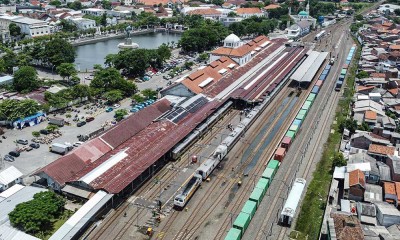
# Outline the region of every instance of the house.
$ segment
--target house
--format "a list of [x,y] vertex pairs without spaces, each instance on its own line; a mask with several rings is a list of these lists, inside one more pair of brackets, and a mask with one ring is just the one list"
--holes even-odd
[[291,25],[288,29],[288,35],[287,33],[288,38],[291,38],[296,39],[305,35],[309,33],[311,24],[307,21],[303,20]]
[[103,9],[93,8],[88,8],[86,9],[82,9],[81,12],[86,15],[97,16],[101,16],[107,13],[107,11]]
[[50,27],[48,23],[44,21],[34,19],[25,17],[21,18],[15,19],[12,21],[21,28],[21,33],[24,33],[26,37],[30,38],[47,35],[51,34]]
[[363,233],[359,219],[355,216],[350,213],[338,212],[331,212],[327,220],[328,236],[330,236],[330,239],[343,240],[358,240],[363,239]]
[[93,28],[96,28],[96,24],[95,20],[85,18],[81,18],[81,17],[79,18],[69,18],[68,20],[73,23],[77,26],[78,30],[85,30]]
[[387,159],[387,165],[389,166],[391,174],[392,179],[391,180],[398,182],[400,182],[400,158],[396,156],[389,156]]
[[365,184],[366,188],[364,194],[364,201],[368,203],[382,202],[383,200],[382,191],[382,187],[378,185],[372,184]]
[[197,9],[187,12],[187,15],[199,15],[206,19],[219,20],[221,16],[222,18],[222,13],[219,11],[215,9],[211,8],[200,8],[202,9]]
[[345,177],[344,186],[344,194],[345,198],[350,199],[348,200],[362,201],[364,196],[365,188],[365,176],[364,174],[361,170],[357,169],[356,170],[346,173]]
[[383,184],[384,196],[384,200],[387,202],[391,204],[395,204],[396,206],[397,201],[396,186],[394,182],[384,182]]
[[373,143],[373,144],[386,145],[390,145],[390,141],[373,133],[365,132],[357,132],[351,136],[350,143],[351,147],[368,150],[370,145]]
[[368,154],[378,160],[385,160],[387,157],[392,156],[395,154],[395,148],[391,146],[385,146],[374,144],[370,144],[369,148],[368,149]]
[[376,213],[376,208],[374,204],[368,203],[358,202],[356,203],[357,213],[358,219],[360,220],[361,224],[366,224],[375,226],[376,224],[377,226]]
[[23,174],[16,168],[13,166],[11,166],[0,172],[0,192],[4,191],[16,184],[22,183],[22,178]]
[[262,9],[256,8],[237,8],[236,11],[237,15],[245,19],[248,18],[255,16],[256,17],[263,17],[264,15],[264,13],[260,10]]
[[391,226],[395,224],[400,224],[400,211],[397,210],[395,206],[386,202],[379,202],[375,203],[377,211],[377,218],[379,223],[384,226],[387,227]]
[[378,166],[376,162],[376,159],[370,156],[365,152],[360,152],[358,153],[349,155],[348,164],[348,166],[354,164],[364,163],[368,163],[370,168],[369,167],[369,171],[364,171],[366,170],[361,169],[364,173],[366,178],[366,182],[369,183],[374,184],[378,184],[380,180],[380,174]]

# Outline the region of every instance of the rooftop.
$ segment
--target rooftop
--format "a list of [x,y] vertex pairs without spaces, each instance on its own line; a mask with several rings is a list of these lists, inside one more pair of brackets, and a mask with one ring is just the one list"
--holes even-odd
[[350,186],[361,185],[364,189],[365,187],[365,176],[363,172],[361,170],[357,169],[356,170],[349,172],[349,186],[352,187]]
[[6,169],[0,172],[0,184],[5,185],[7,185],[12,182],[19,178],[21,178],[23,175],[18,169],[13,166],[11,166]]
[[385,146],[374,144],[370,144],[369,147],[368,152],[373,154],[388,155],[394,155],[395,151],[395,148],[391,146]]
[[396,186],[394,182],[385,182],[383,183],[383,187],[385,194],[387,194],[396,195]]
[[358,240],[363,239],[363,234],[360,223],[356,216],[352,216],[351,214],[337,213],[331,213],[331,217],[333,218],[336,237],[339,240]]
[[257,8],[239,8],[237,9],[236,10],[236,11],[238,15],[245,14],[258,14],[262,13],[261,9]]

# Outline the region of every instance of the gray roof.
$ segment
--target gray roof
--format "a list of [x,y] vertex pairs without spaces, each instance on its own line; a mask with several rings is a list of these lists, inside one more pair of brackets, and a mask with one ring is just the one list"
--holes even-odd
[[380,162],[378,161],[377,163],[380,175],[381,182],[382,181],[391,181],[391,176],[390,167],[385,164],[386,163]]
[[42,24],[46,25],[48,24],[44,21],[30,18],[26,17],[22,17],[24,18],[19,18],[12,21],[16,23],[27,24]]
[[382,202],[382,187],[378,185],[370,184],[366,183],[365,186],[364,201],[367,202],[371,202],[373,203],[378,202]]
[[370,140],[371,142],[378,143],[386,145],[390,145],[391,144],[389,140],[385,139],[383,139],[375,137],[368,132],[363,132],[359,131],[361,132],[357,132],[351,136],[351,139],[354,139],[360,137],[364,137]]
[[357,212],[358,214],[367,216],[376,217],[376,208],[374,204],[368,203],[357,202]]
[[400,174],[400,159],[396,156],[390,156],[391,160],[392,158],[393,171],[394,173],[399,174]]
[[376,159],[370,156],[365,152],[360,152],[358,153],[349,155],[349,158],[348,163],[358,163],[369,162],[371,167],[371,169],[370,173],[372,173],[375,175],[379,175],[379,171],[378,167],[376,163]]
[[4,225],[0,225],[0,235],[2,240],[38,240],[40,239],[35,237],[25,233],[17,229],[7,225],[8,224],[2,224]]
[[364,234],[365,239],[373,239],[376,237],[378,237],[377,239],[381,239],[379,237],[381,234],[389,234],[389,231],[383,226],[371,226],[363,224],[361,224],[362,229]]
[[378,202],[376,203],[375,203],[377,210],[381,212],[384,215],[395,216],[399,216],[400,218],[400,213],[395,206],[386,202]]
[[304,29],[305,28],[310,27],[311,23],[310,22],[305,20],[300,20],[302,21],[297,22],[297,24],[299,27]]
[[390,233],[394,236],[397,236],[397,239],[400,239],[400,224],[395,224],[387,228],[389,232]]

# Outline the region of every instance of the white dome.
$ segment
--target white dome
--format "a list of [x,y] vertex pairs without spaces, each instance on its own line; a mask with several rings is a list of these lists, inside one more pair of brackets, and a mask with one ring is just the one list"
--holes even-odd
[[238,36],[234,34],[231,34],[227,36],[224,41],[226,43],[236,43],[241,41],[239,37]]

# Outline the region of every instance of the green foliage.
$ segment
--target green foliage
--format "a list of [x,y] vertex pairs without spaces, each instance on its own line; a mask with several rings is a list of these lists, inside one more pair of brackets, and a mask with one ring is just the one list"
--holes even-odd
[[145,98],[146,99],[153,99],[157,97],[157,91],[155,91],[151,89],[145,89],[141,91],[141,93]]
[[336,8],[334,3],[330,3],[318,1],[317,0],[314,0],[310,1],[310,15],[316,18],[319,16],[325,16],[323,15],[333,14],[336,9]]
[[333,167],[338,167],[345,166],[347,165],[347,161],[346,160],[341,152],[335,152],[333,156]]
[[252,17],[239,22],[237,22],[230,25],[229,28],[232,32],[240,37],[248,35],[258,36],[259,35],[266,35],[273,31],[278,25],[278,21],[274,19],[268,19],[264,17]]
[[34,137],[39,137],[40,136],[40,132],[36,131],[33,131],[32,134]]
[[370,127],[366,122],[362,122],[362,123],[359,127],[358,125],[358,130],[370,132],[371,131]]
[[56,6],[57,8],[61,6],[62,2],[61,4],[61,1],[57,0],[52,0],[52,2],[51,0],[49,4],[53,6]]
[[144,74],[147,68],[151,66],[153,67],[160,68],[166,60],[170,58],[171,54],[171,50],[164,44],[157,49],[127,49],[120,51],[116,54],[107,55],[105,63],[108,66],[112,66],[119,70],[123,70],[124,74],[132,76],[140,76]]
[[56,69],[58,74],[64,79],[67,78],[69,80],[71,76],[72,76],[77,74],[77,70],[75,68],[74,64],[70,63],[61,63]]
[[359,79],[368,78],[369,76],[368,72],[364,71],[361,71],[355,76]]
[[198,60],[200,61],[204,61],[208,60],[209,56],[209,54],[207,53],[201,53],[200,55],[199,53]]
[[28,66],[24,66],[14,73],[14,75],[13,86],[16,91],[21,92],[29,92],[33,90],[38,88],[40,85],[37,74],[35,68]]
[[9,27],[9,31],[11,36],[16,37],[20,35],[21,35],[21,28],[17,25],[14,23],[10,23]]
[[81,10],[82,8],[82,3],[79,1],[75,1],[71,3],[69,3],[67,4],[68,8],[70,8],[76,10]]
[[18,204],[14,210],[9,213],[9,217],[11,224],[15,227],[24,231],[28,233],[37,233],[40,231],[46,231],[51,225],[51,220],[58,217],[63,213],[64,209],[65,200],[61,197],[50,191],[41,192],[34,195],[33,200],[26,202]]
[[90,87],[96,89],[98,94],[101,94],[113,90],[120,90],[125,96],[129,96],[137,91],[137,86],[133,83],[124,79],[118,70],[114,68],[101,68],[95,72],[94,79],[90,82]]
[[228,13],[228,17],[234,17],[238,16],[236,12],[232,11]]
[[58,130],[59,128],[59,126],[53,124],[49,124],[46,128],[46,130],[47,130],[52,133]]
[[74,98],[83,98],[87,97],[90,98],[91,96],[90,87],[86,85],[80,84],[78,84],[72,87],[72,94]]
[[362,27],[364,23],[362,22],[358,22],[360,23],[352,23],[350,27],[351,32],[356,33],[359,29],[360,28]]
[[180,46],[181,46],[182,50],[189,52],[193,51],[196,52],[202,52],[206,50],[209,50],[216,46],[220,45],[221,42],[229,33],[228,29],[224,27],[221,23],[212,21],[205,21],[202,25],[192,28],[191,28],[183,33],[182,37],[179,42]]
[[212,0],[211,3],[217,6],[222,6],[222,5],[224,2],[224,0]]
[[119,101],[123,99],[123,95],[121,91],[119,90],[111,90],[103,94],[103,97],[110,103],[114,103]]
[[351,118],[349,118],[345,120],[340,122],[339,129],[340,133],[343,133],[344,129],[348,129],[349,130],[351,134],[353,134],[357,128],[357,122]]
[[355,19],[359,21],[362,21],[363,20],[363,16],[360,14],[359,14],[355,16]]
[[184,63],[184,67],[187,69],[191,69],[191,68],[194,64],[195,63],[191,61],[187,61]]
[[100,21],[100,25],[105,26],[107,25],[107,15],[108,14],[104,13],[101,18]]
[[400,16],[400,9],[395,9],[394,12],[397,16]]
[[75,24],[65,20],[66,19],[61,19],[59,24],[62,28],[62,31],[67,32],[73,32],[78,30],[76,25]]
[[128,111],[125,109],[119,109],[115,111],[115,113],[114,117],[115,117],[117,121],[121,121],[124,117],[124,116],[128,114]]
[[391,118],[396,119],[396,115],[392,112],[388,110],[385,112],[386,116],[387,116]]
[[76,55],[75,48],[67,41],[63,39],[59,38],[56,38],[49,41],[45,44],[44,52],[45,58],[49,64],[54,66],[58,66],[63,63],[73,63],[75,60]]
[[110,1],[106,0],[102,0],[101,3],[101,4],[104,9],[111,10],[111,8],[112,6]]
[[132,96],[132,100],[133,100],[137,103],[141,103],[145,101],[144,97],[140,94],[135,94]]

